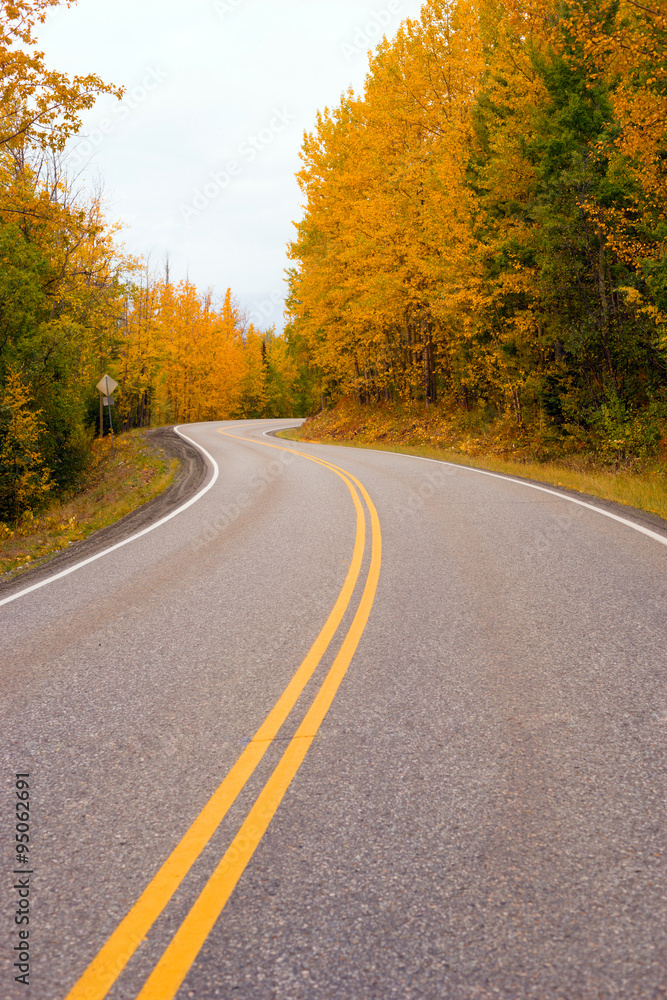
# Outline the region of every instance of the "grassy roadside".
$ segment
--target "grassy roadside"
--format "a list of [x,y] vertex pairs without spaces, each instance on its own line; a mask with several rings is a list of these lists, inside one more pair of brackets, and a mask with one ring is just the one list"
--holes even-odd
[[483,438],[468,436],[453,425],[440,425],[436,428],[415,416],[384,413],[383,417],[359,420],[356,406],[344,406],[318,415],[306,421],[302,427],[280,432],[279,436],[294,440],[368,448],[436,459],[529,479],[565,488],[647,511],[667,519],[667,458],[648,459],[615,471],[596,464],[590,455],[571,456],[562,460],[538,461],[523,457],[517,459],[494,453],[498,439],[487,439],[488,452]]
[[141,430],[115,437],[115,459],[113,455],[110,436],[92,443],[92,462],[82,489],[70,498],[53,502],[37,515],[28,514],[11,527],[0,524],[0,580],[8,580],[33,567],[43,563],[60,550],[102,528],[106,527],[160,494],[171,484],[180,464],[177,459],[168,459],[157,450],[149,447]]

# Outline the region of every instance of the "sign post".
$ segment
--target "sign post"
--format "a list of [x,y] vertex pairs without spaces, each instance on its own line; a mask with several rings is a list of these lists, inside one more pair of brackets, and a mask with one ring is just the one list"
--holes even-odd
[[109,376],[105,374],[97,385],[97,387],[103,398],[101,402],[107,405],[109,410],[109,415],[110,429],[112,440],[112,452],[115,459],[115,449],[114,436],[111,412],[111,407],[113,403],[113,394],[118,385],[116,381]]

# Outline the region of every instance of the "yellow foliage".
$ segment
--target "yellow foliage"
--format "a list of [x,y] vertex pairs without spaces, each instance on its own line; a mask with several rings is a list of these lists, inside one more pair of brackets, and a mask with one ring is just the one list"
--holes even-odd
[[35,48],[35,25],[44,21],[49,9],[60,4],[62,0],[0,0],[0,11],[0,146],[20,148],[31,142],[43,147],[62,149],[69,136],[80,128],[79,112],[91,107],[99,94],[111,93],[120,98],[124,90],[106,84],[95,74],[70,78],[65,74],[48,69],[44,62],[44,54]]
[[[484,399],[524,426],[522,397],[541,392],[558,412],[552,394],[567,394],[569,382],[562,372],[563,342],[578,321],[582,327],[575,350],[586,351],[595,330],[597,355],[586,357],[589,401],[617,392],[626,362],[612,359],[610,327],[621,324],[615,276],[623,266],[646,282],[647,264],[664,261],[664,240],[651,224],[666,213],[667,68],[665,11],[628,0],[601,0],[593,5],[574,0],[560,6],[549,0],[427,0],[418,19],[406,21],[392,40],[384,40],[372,55],[363,94],[346,93],[337,107],[318,113],[314,130],[304,137],[299,181],[306,204],[289,252],[293,265],[288,306],[293,334],[320,373],[323,397],[355,396],[362,403],[387,400],[435,402],[439,390],[468,407],[469,397]],[[660,310],[647,301],[638,312],[646,321],[664,332]],[[650,355],[651,334],[641,343]]]
[[284,397],[297,382],[297,374],[285,341],[270,332],[260,332],[247,323],[228,288],[220,308],[215,308],[210,293],[202,296],[190,281],[177,283],[153,282],[146,278],[145,283],[134,288],[127,302],[118,361],[113,373],[119,384],[117,413],[124,427],[167,422],[181,423],[263,416],[279,407],[282,412],[290,407]]
[[40,504],[52,486],[49,475],[39,449],[39,439],[44,427],[40,419],[41,411],[31,409],[31,399],[29,390],[24,383],[21,372],[8,366],[2,403],[2,434],[0,438],[0,488],[2,509],[8,511],[11,519]]

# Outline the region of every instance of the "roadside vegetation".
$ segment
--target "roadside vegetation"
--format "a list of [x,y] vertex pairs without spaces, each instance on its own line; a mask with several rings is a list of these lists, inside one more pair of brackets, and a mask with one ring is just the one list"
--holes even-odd
[[[667,21],[664,4],[612,0],[428,0],[417,20],[408,20],[373,52],[363,93],[345,93],[338,105],[322,111],[303,143],[300,179],[305,209],[292,244],[288,336],[318,378],[319,408],[335,407],[332,417],[317,417],[305,431],[375,441],[384,434],[416,444],[450,442],[469,457],[508,461],[509,456],[576,469],[590,468],[623,481],[663,468],[667,430]],[[349,397],[359,403],[355,411],[335,405]]]
[[[92,439],[108,432],[108,414],[100,420],[100,400],[96,385],[104,372],[118,383],[112,412],[116,431],[198,420],[292,415],[303,407],[300,376],[287,343],[271,329],[259,330],[242,314],[229,289],[219,302],[187,281],[173,281],[166,260],[163,275],[152,274],[143,261],[127,254],[119,239],[121,225],[108,217],[99,193],[82,188],[68,170],[68,153],[81,126],[81,115],[101,93],[123,98],[123,88],[107,84],[97,76],[73,77],[49,69],[38,47],[38,27],[57,0],[0,0],[0,62],[3,68],[0,95],[0,522],[19,539],[31,520],[57,517],[52,510],[67,509],[77,489],[90,494],[88,484],[98,471],[99,449]],[[72,540],[69,528],[59,537]]]
[[169,459],[147,443],[142,432],[135,431],[115,437],[115,458],[112,453],[111,436],[95,440],[91,446],[91,458],[82,487],[69,497],[60,497],[36,514],[28,510],[11,525],[0,523],[0,581],[9,579],[48,560],[51,556],[100,529],[106,527],[163,492],[172,482],[179,468],[178,459]]
[[18,561],[43,557],[22,542],[29,525],[55,519],[61,543],[72,541],[78,529],[62,528],[64,512],[80,490],[88,497],[108,426],[95,386],[103,372],[117,381],[113,411],[116,432],[179,422],[319,414],[302,432],[323,439],[445,450],[450,455],[603,495],[663,514],[667,426],[667,23],[663,5],[616,0],[432,0],[371,54],[364,90],[319,113],[313,131],[305,136],[299,174],[305,209],[291,247],[286,335],[254,327],[228,290],[219,299],[170,274],[168,259],[159,275],[125,251],[98,192],[81,189],[67,170],[67,153],[98,94],[124,94],[95,75],[71,78],[47,67],[36,43],[39,24],[59,0],[0,0],[0,391],[0,522]]

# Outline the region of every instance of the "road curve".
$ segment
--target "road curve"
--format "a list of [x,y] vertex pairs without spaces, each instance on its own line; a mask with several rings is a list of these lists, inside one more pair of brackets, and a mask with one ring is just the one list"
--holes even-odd
[[0,963],[1,1000],[162,1000],[196,998],[379,1000],[644,1000],[667,997],[667,894],[665,890],[665,796],[667,529],[658,519],[625,524],[623,509],[601,505],[619,521],[548,490],[454,466],[394,454],[288,442],[267,435],[292,421],[247,421],[180,428],[207,455],[208,477],[193,504],[142,536],[0,608],[0,670],[5,881],[13,877],[14,774],[30,773],[32,906],[30,988],[14,981],[12,926]]

